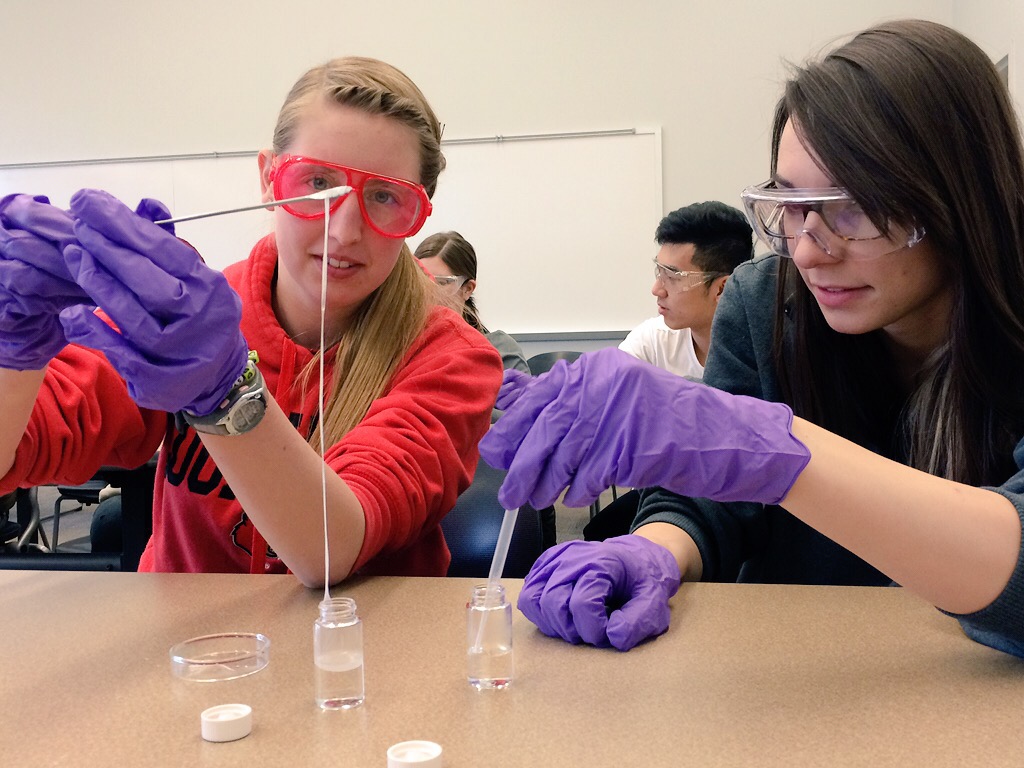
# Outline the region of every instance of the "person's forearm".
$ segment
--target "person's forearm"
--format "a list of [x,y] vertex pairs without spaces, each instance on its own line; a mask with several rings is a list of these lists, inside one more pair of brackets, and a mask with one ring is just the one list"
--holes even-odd
[[664,522],[652,522],[637,528],[633,533],[665,547],[670,551],[675,558],[680,571],[682,581],[701,581],[703,564],[698,548],[690,535],[677,526]]
[[0,423],[3,427],[0,431],[0,477],[6,476],[13,465],[17,448],[24,434],[43,380],[45,376],[45,369],[36,371],[18,371],[0,368]]
[[1021,524],[1014,506],[1000,494],[938,478],[886,459],[803,420],[795,418],[792,432],[809,447],[812,457],[782,504],[789,512],[864,559],[898,583],[947,611],[968,614],[984,607],[1002,592],[1017,562],[1021,540]]
[[[290,570],[307,586],[322,586],[324,582],[323,513],[321,473],[322,459],[295,429],[274,401],[270,399],[264,419],[251,432],[236,436],[202,435],[204,444],[254,525]],[[337,474],[328,469],[326,476],[327,484],[330,567],[329,582],[336,583],[349,575],[363,544],[365,529],[364,512],[352,491]]]

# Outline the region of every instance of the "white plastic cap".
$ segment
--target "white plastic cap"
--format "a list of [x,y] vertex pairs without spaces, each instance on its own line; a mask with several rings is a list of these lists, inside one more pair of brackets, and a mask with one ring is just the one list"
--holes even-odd
[[214,742],[228,742],[243,738],[251,733],[252,723],[252,710],[250,706],[243,704],[225,704],[208,708],[201,713],[201,733],[204,740]]
[[408,768],[413,765],[417,768],[442,768],[442,747],[434,742],[419,740],[401,742],[393,745],[387,750],[387,768]]

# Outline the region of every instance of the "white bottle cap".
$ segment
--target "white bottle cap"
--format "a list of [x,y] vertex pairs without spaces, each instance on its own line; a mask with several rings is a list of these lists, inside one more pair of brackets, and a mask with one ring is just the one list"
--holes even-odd
[[251,733],[252,723],[252,710],[250,706],[243,704],[225,704],[208,708],[201,713],[201,733],[204,740],[214,742],[228,742],[243,738]]
[[434,742],[419,740],[401,742],[393,745],[387,750],[387,768],[408,768],[413,765],[417,768],[442,768],[442,747]]

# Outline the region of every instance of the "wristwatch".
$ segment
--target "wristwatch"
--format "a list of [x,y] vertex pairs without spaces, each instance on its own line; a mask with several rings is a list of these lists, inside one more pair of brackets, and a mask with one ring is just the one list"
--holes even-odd
[[263,418],[267,403],[263,378],[257,366],[258,354],[252,349],[248,354],[246,368],[236,381],[219,408],[206,416],[196,416],[184,410],[178,413],[184,421],[199,432],[217,435],[240,435],[253,429]]

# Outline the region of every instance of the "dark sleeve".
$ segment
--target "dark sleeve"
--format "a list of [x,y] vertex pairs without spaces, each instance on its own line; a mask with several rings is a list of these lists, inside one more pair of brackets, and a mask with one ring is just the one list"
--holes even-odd
[[742,565],[751,555],[756,544],[763,539],[764,515],[764,506],[756,503],[724,503],[698,498],[684,497],[662,488],[648,488],[641,491],[638,513],[631,527],[631,532],[641,525],[656,522],[670,523],[687,532],[694,541],[701,555],[703,566],[702,580],[733,582],[737,580]]
[[[728,280],[713,323],[712,336],[703,382],[721,390],[775,401],[780,397],[770,357],[777,268],[777,256],[755,260],[740,266]],[[703,560],[703,581],[735,581],[744,562],[755,555],[765,539],[766,522],[764,505],[755,503],[724,503],[680,496],[659,487],[642,491],[639,509],[631,530],[650,522],[667,522],[681,528],[693,538]]]
[[503,331],[498,330],[487,333],[486,337],[501,355],[504,369],[513,369],[529,374],[530,369],[524,353],[518,342],[511,336]]
[[[988,606],[974,613],[963,615],[949,614],[958,619],[965,633],[975,641],[1024,659],[1024,540],[1021,547],[1015,568],[1003,592]],[[1007,498],[1014,506],[1024,528],[1024,440],[1021,440],[1013,453],[1019,470],[1013,477],[1001,486],[991,489]]]

